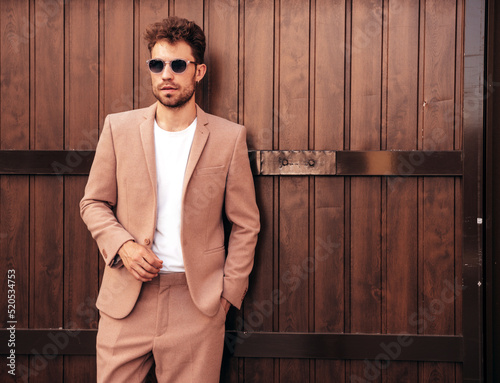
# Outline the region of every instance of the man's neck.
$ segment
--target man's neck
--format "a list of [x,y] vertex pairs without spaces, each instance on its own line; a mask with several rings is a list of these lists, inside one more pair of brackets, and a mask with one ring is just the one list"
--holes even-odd
[[180,108],[170,108],[165,106],[158,101],[157,104],[156,117],[156,121],[159,126],[163,129],[167,131],[172,131],[172,132],[184,130],[193,122],[196,117],[196,105],[193,99],[188,102]]

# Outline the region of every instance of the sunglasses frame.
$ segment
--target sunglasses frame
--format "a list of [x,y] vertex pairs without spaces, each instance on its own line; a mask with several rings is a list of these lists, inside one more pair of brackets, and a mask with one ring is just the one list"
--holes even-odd
[[[186,60],[177,58],[169,61],[165,61],[157,58],[153,59],[151,59],[146,61],[148,65],[148,69],[152,72],[150,73],[158,74],[162,73],[167,66],[171,68],[169,69],[175,74],[180,74],[184,73],[187,69],[188,65],[192,63],[196,65],[198,65],[198,63],[194,61]],[[174,71],[171,65],[172,61],[173,63],[175,61],[182,61],[186,63],[186,67],[185,68],[182,72],[178,72]],[[150,63],[152,61],[159,61],[163,63],[163,67],[159,72],[155,72],[151,70]]]

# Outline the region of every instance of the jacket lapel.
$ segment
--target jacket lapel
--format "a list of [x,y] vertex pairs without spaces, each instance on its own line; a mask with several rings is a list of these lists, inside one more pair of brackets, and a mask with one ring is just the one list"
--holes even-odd
[[192,175],[200,157],[202,153],[206,143],[209,136],[208,121],[207,117],[204,111],[196,104],[197,116],[197,125],[193,140],[184,178],[182,195],[184,199],[186,189]]
[[146,109],[144,116],[144,121],[140,125],[140,132],[144,153],[146,160],[148,170],[152,183],[154,196],[156,196],[157,190],[156,164],[155,155],[154,130],[154,122],[156,110],[156,103]]

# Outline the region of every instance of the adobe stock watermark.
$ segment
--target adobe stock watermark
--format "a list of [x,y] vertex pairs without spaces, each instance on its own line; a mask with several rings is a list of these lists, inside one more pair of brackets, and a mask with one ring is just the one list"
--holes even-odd
[[[245,321],[239,316],[236,320],[236,327],[244,331],[238,335],[230,333],[225,336],[225,344],[229,352],[233,354],[236,344],[241,344],[258,328],[262,325],[265,319],[270,317],[274,311],[274,307],[282,304],[287,301],[287,296],[283,290],[278,288],[271,292],[268,299],[256,302],[252,302],[255,309],[248,314]],[[326,240],[320,238],[316,241],[324,253],[308,257],[303,259],[301,263],[297,265],[291,270],[286,271],[282,274],[280,282],[288,287],[286,291],[292,295],[308,278],[309,274],[313,273],[317,268],[334,254],[334,250],[340,248],[341,244],[332,240],[331,236],[328,236]]]
[[[412,326],[417,326],[417,334],[424,334],[426,329],[443,313],[448,306],[453,305],[456,299],[466,287],[462,286],[455,278],[454,284],[448,280],[443,281],[445,286],[441,291],[439,297],[431,300],[426,307],[421,307],[418,311],[410,315],[408,323]],[[373,361],[365,359],[364,364],[363,376],[351,375],[350,382],[355,383],[368,383],[377,380],[381,375],[383,370],[385,370],[390,366],[391,362],[397,360],[401,355],[404,348],[410,347],[413,343],[412,335],[399,335],[395,341],[388,343],[380,343],[381,352],[377,355]]]

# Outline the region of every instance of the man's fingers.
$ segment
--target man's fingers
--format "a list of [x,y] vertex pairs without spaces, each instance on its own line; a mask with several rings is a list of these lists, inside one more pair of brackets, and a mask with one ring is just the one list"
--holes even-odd
[[150,265],[157,269],[160,269],[162,266],[163,261],[162,261],[148,248],[145,249],[147,250],[143,257]]
[[144,260],[142,263],[136,263],[133,268],[133,269],[137,274],[143,278],[148,278],[150,279],[156,277],[158,274],[159,270],[155,268],[150,265]]
[[138,280],[144,282],[148,282],[152,280],[151,278],[145,278],[138,274],[134,269],[130,269],[131,274]]

